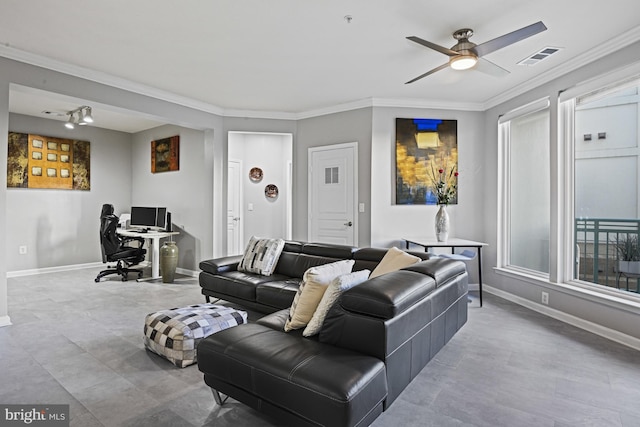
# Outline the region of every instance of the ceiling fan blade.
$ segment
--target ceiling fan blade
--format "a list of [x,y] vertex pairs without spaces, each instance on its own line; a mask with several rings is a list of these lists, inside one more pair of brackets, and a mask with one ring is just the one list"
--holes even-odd
[[502,77],[511,73],[509,71],[486,59],[482,58],[478,58],[478,62],[474,68],[476,70],[484,73],[490,75],[497,77]]
[[535,23],[481,44],[474,47],[475,52],[479,57],[520,41],[546,30],[548,28],[540,21]]
[[459,55],[459,53],[448,48],[443,47],[434,43],[430,42],[415,36],[405,37],[409,40],[427,47],[449,56],[455,56]]
[[411,80],[406,82],[405,84],[409,84],[421,79],[429,75],[448,67],[449,65],[450,64],[446,63],[429,71]]

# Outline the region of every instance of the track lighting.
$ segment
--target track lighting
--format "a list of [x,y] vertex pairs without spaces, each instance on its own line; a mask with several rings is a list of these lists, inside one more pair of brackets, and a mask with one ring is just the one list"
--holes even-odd
[[69,113],[69,118],[67,122],[65,123],[65,127],[69,129],[73,129],[75,128],[74,119],[74,115],[70,114]]
[[76,125],[86,125],[94,122],[92,115],[92,111],[91,107],[87,106],[82,106],[77,108],[66,113],[69,117],[65,125],[68,129],[74,129]]

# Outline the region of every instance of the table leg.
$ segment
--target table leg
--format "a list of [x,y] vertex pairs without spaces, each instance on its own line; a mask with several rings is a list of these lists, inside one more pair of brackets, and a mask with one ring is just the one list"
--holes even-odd
[[159,270],[159,255],[160,257],[159,248],[159,239],[152,238],[154,239],[150,239],[150,243],[152,246],[152,257],[151,261],[152,265],[152,278],[155,279],[161,278]]
[[482,248],[480,245],[478,248],[478,263],[479,283],[479,294],[480,306],[481,308],[483,304],[482,295],[483,294],[482,287],[482,261],[481,252]]

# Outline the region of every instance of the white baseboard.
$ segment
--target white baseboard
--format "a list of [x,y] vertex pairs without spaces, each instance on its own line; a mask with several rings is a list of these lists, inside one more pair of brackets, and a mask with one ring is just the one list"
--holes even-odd
[[11,321],[9,316],[3,316],[1,317],[0,318],[0,327],[3,327],[12,325]]
[[[7,272],[7,278],[20,277],[57,272],[70,271],[91,268],[101,267],[106,264],[99,262],[95,262],[93,263],[79,264],[35,269],[15,271]],[[200,272],[181,268],[176,268],[177,273],[191,277],[197,278]],[[144,266],[150,266],[150,263],[140,263]]]
[[93,263],[80,264],[61,266],[41,268],[36,269],[24,270],[15,271],[7,272],[7,278],[27,276],[34,275],[57,272],[77,270],[89,268],[99,267],[105,265],[100,262],[95,262]]
[[483,285],[483,290],[491,294],[525,307],[542,314],[595,334],[618,343],[622,344],[640,351],[640,339],[624,334],[620,332],[589,321],[577,317],[549,307],[501,290],[487,285]]
[[176,268],[176,273],[196,278],[199,277],[199,271],[195,271],[187,269],[180,268]]

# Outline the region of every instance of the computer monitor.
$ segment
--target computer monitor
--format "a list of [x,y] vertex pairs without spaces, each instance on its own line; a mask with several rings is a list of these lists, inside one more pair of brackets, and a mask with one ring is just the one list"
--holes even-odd
[[131,217],[130,226],[134,228],[161,229],[165,228],[166,224],[166,208],[162,207],[131,207]]

